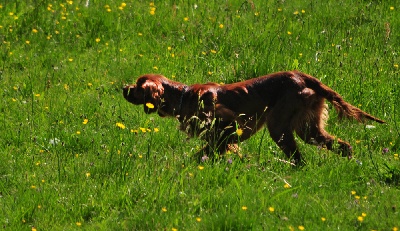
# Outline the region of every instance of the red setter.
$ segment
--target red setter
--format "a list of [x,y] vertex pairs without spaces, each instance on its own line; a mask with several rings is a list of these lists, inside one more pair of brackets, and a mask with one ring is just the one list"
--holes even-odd
[[221,85],[216,83],[196,84],[190,86],[170,80],[160,75],[149,74],[140,77],[134,85],[126,86],[123,90],[123,94],[126,100],[137,105],[143,104],[145,113],[157,112],[161,117],[170,116],[176,117],[180,123],[180,129],[192,136],[200,137],[208,143],[198,154],[197,159],[204,155],[209,155],[215,152],[222,154],[228,150],[230,146],[247,139],[258,131],[266,124],[271,137],[289,158],[293,158],[296,163],[300,163],[302,158],[295,141],[293,133],[295,131],[299,137],[307,143],[317,145],[322,145],[345,156],[350,156],[352,151],[351,145],[341,139],[337,139],[324,130],[325,124],[328,117],[326,99],[336,108],[340,118],[344,117],[353,118],[360,122],[371,120],[381,123],[385,122],[344,101],[340,95],[312,76],[296,71],[290,72],[280,72],[236,83]]

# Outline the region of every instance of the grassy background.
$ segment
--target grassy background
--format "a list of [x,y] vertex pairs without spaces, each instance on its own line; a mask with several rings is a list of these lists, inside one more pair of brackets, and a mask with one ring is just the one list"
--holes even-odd
[[[48,0],[26,1],[6,1],[0,2],[0,75],[1,97],[0,112],[0,226],[6,230],[298,230],[397,230],[400,226],[399,99],[399,44],[400,32],[399,8],[395,1],[243,1],[116,1],[112,0],[52,1]],[[188,84],[208,81],[230,83],[273,72],[297,69],[315,76],[338,92],[349,102],[388,122],[384,125],[365,126],[351,121],[338,122],[334,110],[330,114],[329,131],[353,144],[354,159],[347,160],[325,150],[298,142],[308,164],[301,168],[294,169],[275,159],[285,157],[264,130],[240,145],[245,161],[234,155],[228,155],[215,163],[195,163],[189,159],[203,144],[198,140],[187,140],[185,135],[177,130],[177,122],[173,119],[162,119],[155,115],[145,115],[140,107],[135,107],[123,100],[121,87],[145,73],[160,73],[168,77]]]

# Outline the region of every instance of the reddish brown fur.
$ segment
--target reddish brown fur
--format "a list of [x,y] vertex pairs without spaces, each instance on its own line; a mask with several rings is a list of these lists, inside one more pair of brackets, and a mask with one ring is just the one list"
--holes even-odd
[[[151,74],[140,77],[134,85],[126,86],[123,91],[124,97],[133,104],[143,104],[146,113],[158,112],[159,116],[175,116],[181,124],[180,129],[186,132],[191,136],[198,136],[207,141],[208,145],[203,149],[199,156],[203,154],[208,155],[215,151],[223,154],[230,145],[247,139],[254,134],[266,124],[272,138],[289,158],[293,158],[296,162],[300,162],[302,158],[295,141],[293,131],[307,143],[326,146],[330,150],[334,150],[345,156],[351,155],[351,147],[349,143],[335,138],[326,132],[324,128],[327,118],[327,107],[325,99],[332,103],[341,117],[354,118],[361,123],[367,119],[384,124],[383,120],[378,119],[348,103],[337,93],[312,76],[296,71],[291,72],[280,72],[236,83],[221,85],[214,83],[187,85],[170,80],[160,75]],[[235,132],[239,127],[244,133],[239,137]],[[154,104],[154,108],[147,108],[146,103]],[[339,146],[338,150],[333,147],[336,141]]]

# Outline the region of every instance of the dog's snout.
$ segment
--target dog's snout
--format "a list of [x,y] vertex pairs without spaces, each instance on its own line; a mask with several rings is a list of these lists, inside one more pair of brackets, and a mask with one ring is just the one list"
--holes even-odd
[[133,85],[128,85],[124,87],[123,88],[123,94],[125,98],[130,94],[130,92],[134,90],[135,86]]

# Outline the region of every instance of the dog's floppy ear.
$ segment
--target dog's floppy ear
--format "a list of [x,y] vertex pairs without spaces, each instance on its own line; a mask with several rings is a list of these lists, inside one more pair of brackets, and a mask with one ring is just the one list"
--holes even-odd
[[144,91],[144,109],[146,113],[149,113],[156,112],[161,102],[161,99],[164,93],[164,89],[161,82],[156,80],[150,79],[146,79],[141,86]]

